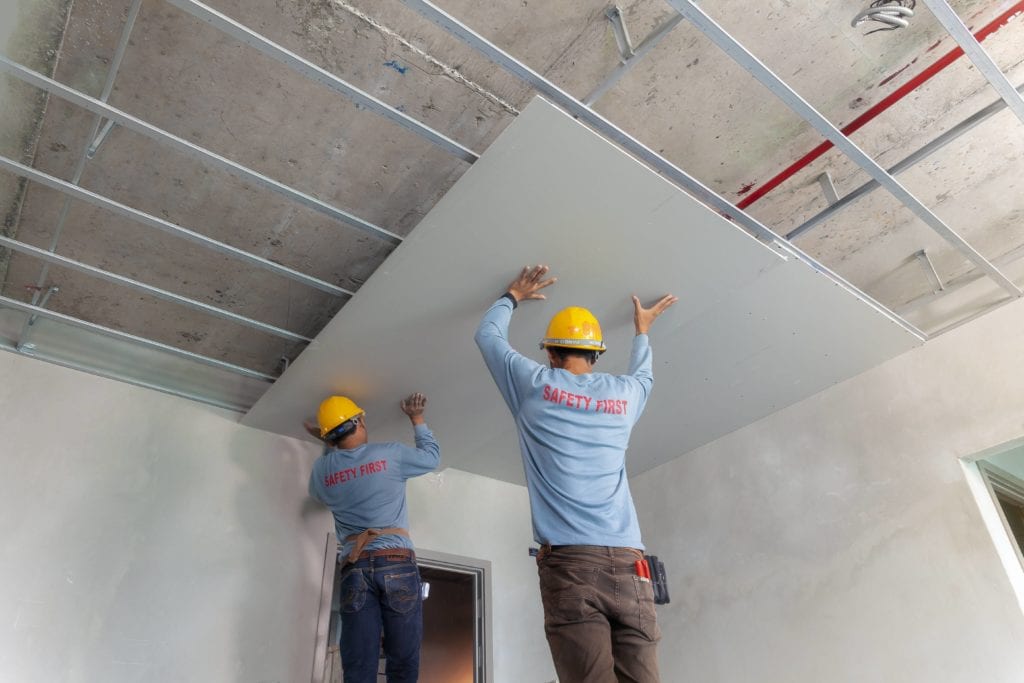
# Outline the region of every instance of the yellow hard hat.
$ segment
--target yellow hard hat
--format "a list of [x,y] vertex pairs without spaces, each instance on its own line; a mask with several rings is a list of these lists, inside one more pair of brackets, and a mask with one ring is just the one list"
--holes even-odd
[[549,323],[545,337],[540,343],[540,348],[559,347],[605,352],[605,346],[599,322],[589,310],[579,307],[567,307],[554,315]]
[[339,426],[365,413],[353,400],[343,396],[331,396],[321,403],[318,413],[318,422],[322,438]]

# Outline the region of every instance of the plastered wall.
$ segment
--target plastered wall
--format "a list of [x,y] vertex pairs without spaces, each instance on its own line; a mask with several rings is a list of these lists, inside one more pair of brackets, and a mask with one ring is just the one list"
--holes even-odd
[[[1024,331],[1024,304],[1019,302],[631,480],[648,548],[665,558],[671,578],[672,604],[658,609],[665,639],[660,651],[662,665],[674,681],[789,683],[851,682],[1018,683],[1024,679],[1024,619],[965,480],[957,459],[1024,436],[1024,366],[1019,355]],[[671,396],[656,382],[652,402]]]
[[[216,681],[302,683],[311,673],[325,534],[333,528],[328,514],[305,497],[309,470],[319,451],[316,446],[237,425],[237,416],[191,402],[10,354],[0,354],[0,681],[90,683]],[[525,488],[453,471],[410,484],[412,534],[419,547],[491,560],[494,570],[495,681],[544,681],[553,678],[543,636],[534,567],[525,553],[530,533]]]
[[[427,475],[412,482],[408,490],[411,532],[418,547],[492,561],[493,642],[495,682],[547,683],[555,678],[554,669],[543,633],[543,618],[535,560],[528,555],[528,547],[533,544],[527,493],[524,487],[456,470],[448,470],[439,475]],[[443,434],[438,434],[443,450]]]

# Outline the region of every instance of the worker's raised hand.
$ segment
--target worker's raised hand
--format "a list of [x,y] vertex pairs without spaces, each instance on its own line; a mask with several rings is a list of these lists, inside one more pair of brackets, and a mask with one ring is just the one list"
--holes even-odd
[[634,295],[632,298],[634,305],[634,319],[636,334],[648,334],[650,327],[658,316],[678,301],[678,297],[669,294],[664,296],[649,308],[644,308],[641,304],[640,300]]
[[305,430],[312,436],[318,440],[322,441],[322,439],[319,426],[314,422],[310,420],[305,420],[303,423]]
[[401,401],[401,409],[410,419],[414,425],[426,422],[423,416],[427,400],[425,395],[417,392],[409,396]]
[[544,300],[546,296],[537,292],[542,289],[547,287],[556,282],[556,277],[544,279],[549,270],[547,266],[540,265],[532,267],[528,266],[524,267],[518,277],[509,284],[507,291],[519,302],[526,300]]

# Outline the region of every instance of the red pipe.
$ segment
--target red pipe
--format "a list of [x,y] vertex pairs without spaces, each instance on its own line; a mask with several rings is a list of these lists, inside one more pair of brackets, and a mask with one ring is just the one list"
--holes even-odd
[[[849,135],[859,129],[962,56],[964,51],[959,45],[859,116],[840,130],[845,135]],[[834,145],[831,141],[826,140],[738,202],[738,208],[743,209],[754,203],[783,182],[820,157]],[[973,35],[978,41],[982,41],[1009,22],[1016,14],[1024,10],[1024,0],[1020,0]],[[749,191],[750,185],[743,189]]]

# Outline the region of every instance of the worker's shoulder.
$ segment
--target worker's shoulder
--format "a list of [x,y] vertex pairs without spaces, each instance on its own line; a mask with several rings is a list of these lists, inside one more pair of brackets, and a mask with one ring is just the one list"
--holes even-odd
[[622,375],[605,372],[592,372],[576,376],[583,379],[585,383],[593,385],[606,385],[626,382],[633,378],[629,375],[623,374]]
[[628,374],[594,373],[590,373],[596,377],[589,386],[595,389],[599,389],[609,391],[631,391],[638,390],[639,382],[636,377]]
[[379,441],[368,443],[364,446],[359,458],[372,458],[384,454],[405,449],[411,447],[407,444],[399,441]]

